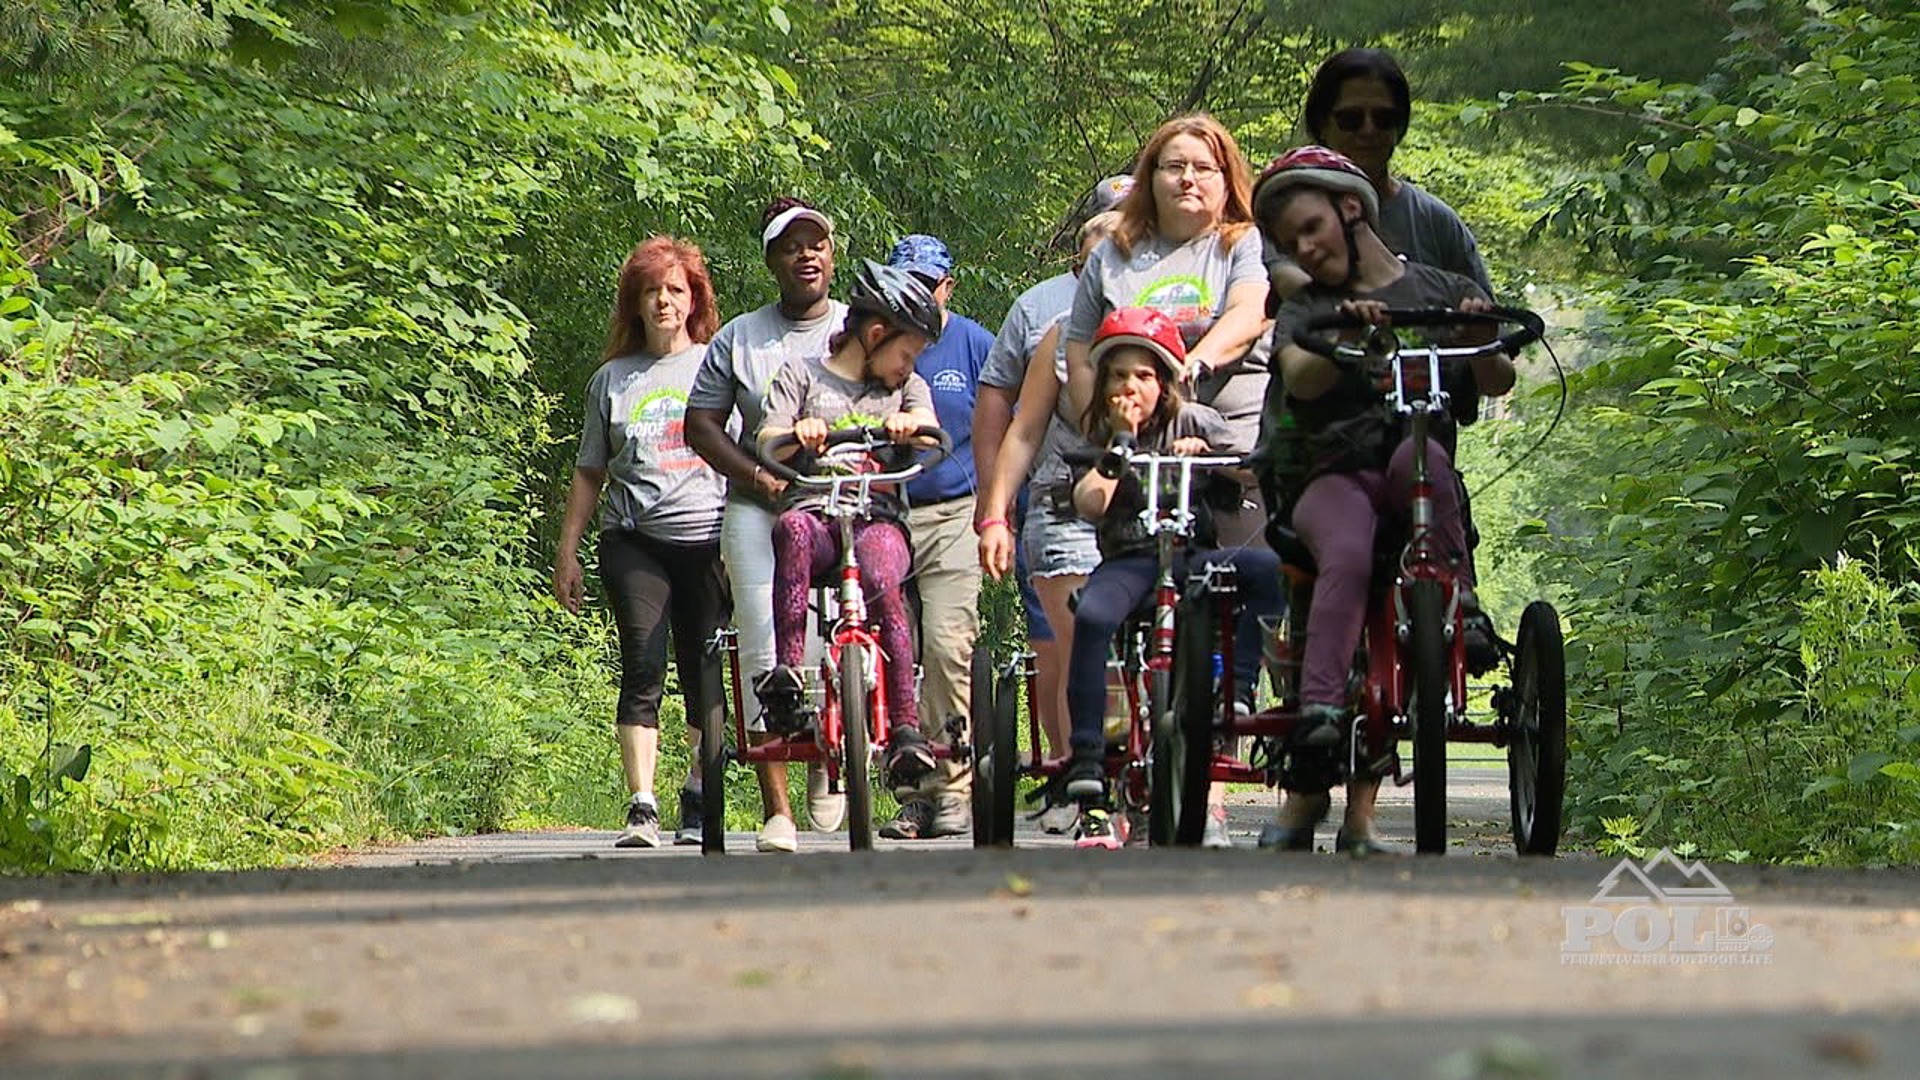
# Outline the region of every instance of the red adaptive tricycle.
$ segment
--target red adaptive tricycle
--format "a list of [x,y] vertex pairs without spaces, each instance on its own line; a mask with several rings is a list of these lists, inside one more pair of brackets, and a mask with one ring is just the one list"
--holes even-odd
[[[1343,767],[1348,776],[1368,763],[1387,762],[1396,783],[1414,785],[1416,850],[1443,853],[1446,846],[1446,749],[1449,741],[1490,743],[1508,749],[1513,839],[1520,854],[1552,855],[1558,849],[1565,781],[1565,671],[1560,619],[1550,603],[1535,600],[1521,615],[1516,642],[1492,641],[1508,680],[1491,691],[1492,721],[1470,720],[1466,616],[1455,561],[1438,549],[1426,438],[1430,425],[1449,411],[1442,362],[1464,363],[1488,351],[1512,354],[1542,336],[1543,323],[1531,312],[1499,307],[1490,311],[1390,310],[1392,326],[1440,328],[1515,324],[1518,328],[1481,346],[1402,345],[1394,334],[1340,314],[1313,319],[1299,329],[1294,343],[1335,361],[1377,371],[1388,408],[1405,421],[1416,448],[1408,530],[1397,536],[1382,529],[1361,645],[1355,655],[1353,716]],[[1135,724],[1151,732],[1140,774],[1149,779],[1150,831],[1155,843],[1198,844],[1203,831],[1207,782],[1282,784],[1287,776],[1292,734],[1300,722],[1297,688],[1314,570],[1297,542],[1278,545],[1292,589],[1288,617],[1270,639],[1268,671],[1280,704],[1252,715],[1235,715],[1232,656],[1239,588],[1230,567],[1195,568],[1178,600],[1169,635],[1158,614],[1147,664],[1127,663],[1130,676],[1144,669],[1146,686]],[[1011,761],[1018,679],[1031,677],[1031,660],[1021,659],[988,684],[976,669],[974,721],[982,764],[976,779],[976,842],[1010,844],[1014,779],[1020,775],[1050,776],[1060,763]],[[1358,344],[1337,343],[1322,335],[1339,330],[1369,331]],[[1413,742],[1412,768],[1405,769],[1396,748],[1403,738]],[[1233,752],[1241,738],[1251,738],[1253,753],[1245,760]],[[1179,506],[1156,511],[1171,518]]]
[[[886,657],[869,621],[853,535],[856,525],[875,515],[875,488],[903,484],[951,453],[951,439],[944,430],[929,425],[913,436],[932,444],[930,452],[900,468],[886,471],[801,475],[772,455],[797,441],[789,434],[764,447],[760,464],[790,484],[827,495],[821,513],[841,531],[840,562],[831,583],[835,605],[817,605],[817,624],[825,641],[817,678],[820,705],[780,723],[770,715],[767,736],[756,744],[748,736],[744,689],[735,629],[721,629],[713,645],[727,659],[732,723],[716,718],[702,731],[704,852],[724,851],[724,791],[726,758],[749,762],[823,762],[831,791],[846,793],[849,837],[852,850],[869,850],[873,845],[871,765],[876,756],[884,757],[890,727],[884,693],[886,665],[913,662],[911,657]],[[827,447],[860,444],[870,453],[901,450],[880,427],[860,427],[831,432]],[[937,760],[972,756],[963,730],[951,730],[947,742],[934,741],[930,748]],[[727,748],[727,726],[733,731],[732,749]]]

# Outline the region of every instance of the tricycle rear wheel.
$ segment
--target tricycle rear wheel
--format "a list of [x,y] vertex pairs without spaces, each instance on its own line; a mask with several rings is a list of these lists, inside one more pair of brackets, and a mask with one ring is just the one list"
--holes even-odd
[[1561,829],[1565,786],[1566,718],[1564,645],[1557,611],[1546,601],[1535,601],[1525,609],[1520,623],[1513,666],[1512,729],[1509,756],[1513,835],[1518,854],[1552,857],[1556,852]]

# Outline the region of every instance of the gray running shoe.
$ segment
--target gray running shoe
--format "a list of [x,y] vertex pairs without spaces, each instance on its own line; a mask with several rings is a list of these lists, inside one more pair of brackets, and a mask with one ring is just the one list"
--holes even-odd
[[655,805],[641,802],[637,798],[629,803],[626,816],[626,826],[615,843],[616,848],[656,848],[661,846],[662,841],[659,829],[659,815]]

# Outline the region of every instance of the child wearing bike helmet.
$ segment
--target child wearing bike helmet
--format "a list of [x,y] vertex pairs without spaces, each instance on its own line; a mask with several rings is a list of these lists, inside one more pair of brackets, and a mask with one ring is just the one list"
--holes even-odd
[[[1152,593],[1157,573],[1157,546],[1139,516],[1147,504],[1139,477],[1130,469],[1114,468],[1105,460],[1076,478],[1073,495],[1076,509],[1096,526],[1101,559],[1083,587],[1076,610],[1068,679],[1072,758],[1066,777],[1066,793],[1084,803],[1076,846],[1112,849],[1120,845],[1107,804],[1104,721],[1108,648],[1121,626]],[[1089,353],[1094,369],[1094,393],[1081,422],[1096,446],[1130,445],[1144,452],[1185,455],[1243,453],[1247,448],[1215,409],[1184,400],[1179,388],[1185,376],[1186,351],[1177,325],[1163,313],[1149,308],[1120,308],[1108,314],[1098,326]],[[1240,706],[1250,710],[1260,662],[1259,618],[1281,613],[1278,558],[1263,548],[1216,551],[1212,518],[1202,498],[1193,535],[1174,572],[1182,582],[1197,558],[1202,564],[1232,563],[1238,572],[1243,602],[1233,661]],[[1238,504],[1239,484],[1223,483]]]
[[[1255,218],[1267,238],[1312,278],[1278,310],[1273,333],[1281,378],[1272,382],[1263,424],[1262,466],[1279,473],[1280,486],[1297,489],[1290,526],[1316,567],[1301,678],[1302,723],[1294,737],[1294,771],[1279,819],[1261,835],[1261,846],[1311,850],[1315,825],[1325,816],[1349,702],[1348,676],[1362,630],[1378,529],[1404,514],[1410,500],[1413,443],[1402,434],[1369,375],[1293,345],[1292,331],[1313,316],[1341,311],[1382,326],[1387,308],[1490,309],[1485,291],[1469,278],[1398,258],[1380,238],[1378,193],[1366,173],[1344,156],[1320,146],[1306,146],[1277,158],[1263,170],[1254,191]],[[1462,560],[1463,603],[1473,603],[1460,486],[1451,460],[1452,424],[1442,424],[1429,449],[1439,546]],[[1390,761],[1372,763],[1350,779],[1346,817],[1335,848],[1363,853],[1374,848],[1373,809],[1380,776]],[[1503,395],[1515,382],[1511,358],[1496,353],[1445,375],[1449,391],[1457,395]]]
[[[866,471],[875,467],[863,446],[825,447],[830,431],[862,427],[882,428],[902,450],[920,428],[938,425],[928,384],[914,371],[915,360],[926,346],[940,337],[943,322],[939,305],[927,286],[911,273],[868,260],[856,274],[844,327],[830,339],[828,356],[790,360],[774,377],[759,438],[762,449],[788,433],[798,441],[786,454],[800,471]],[[917,723],[911,631],[902,587],[912,562],[899,493],[876,491],[876,513],[854,527],[854,546],[879,641],[888,658],[884,685],[890,726],[888,771],[895,787],[912,786],[934,768],[935,758]],[[799,708],[805,686],[798,670],[804,653],[809,588],[841,560],[840,533],[821,514],[826,495],[791,487],[775,527],[774,615],[777,664],[755,679],[755,690],[768,711],[790,715]]]

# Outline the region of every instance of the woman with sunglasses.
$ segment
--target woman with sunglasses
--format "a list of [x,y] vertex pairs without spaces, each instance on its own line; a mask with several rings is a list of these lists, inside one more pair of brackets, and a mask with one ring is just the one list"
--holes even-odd
[[[1445,202],[1389,171],[1392,156],[1408,130],[1411,111],[1410,87],[1405,75],[1389,51],[1373,48],[1351,48],[1335,54],[1322,64],[1310,85],[1303,111],[1303,125],[1310,141],[1340,153],[1362,168],[1372,183],[1379,198],[1379,234],[1391,250],[1409,260],[1468,277],[1490,295],[1494,292],[1472,232]],[[1307,284],[1309,276],[1281,253],[1270,266],[1276,294],[1275,303]]]

